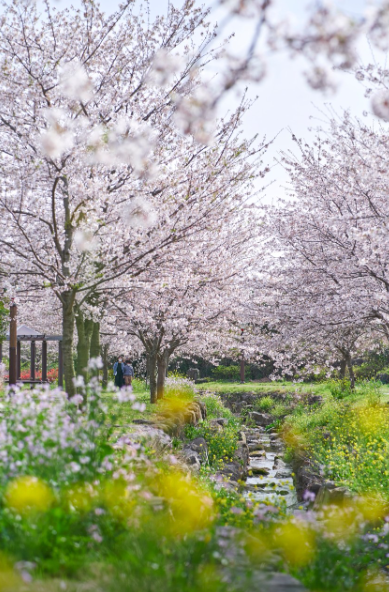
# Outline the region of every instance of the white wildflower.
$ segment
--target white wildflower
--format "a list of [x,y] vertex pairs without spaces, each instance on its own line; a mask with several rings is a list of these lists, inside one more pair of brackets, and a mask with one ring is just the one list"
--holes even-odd
[[80,375],[74,378],[73,379],[73,383],[76,388],[84,387],[85,386],[84,377]]
[[135,410],[137,410],[141,412],[144,412],[146,410],[146,406],[145,403],[136,402],[132,405],[132,409]]
[[[77,406],[82,404],[83,402],[83,398],[81,395],[77,394],[75,395],[69,399],[69,402]],[[81,378],[83,377],[78,377]]]
[[101,543],[103,541],[103,537],[97,532],[93,532],[92,537],[96,542]]
[[116,400],[120,403],[131,402],[135,400],[136,396],[130,391],[125,388],[117,392],[115,396]]
[[89,360],[88,365],[88,369],[91,370],[95,370],[102,369],[103,367],[103,362],[101,356],[97,356],[99,357],[92,358]]

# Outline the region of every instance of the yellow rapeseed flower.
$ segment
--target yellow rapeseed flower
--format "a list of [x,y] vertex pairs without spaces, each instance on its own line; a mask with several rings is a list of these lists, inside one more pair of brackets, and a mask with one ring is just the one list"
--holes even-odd
[[15,571],[11,563],[5,555],[1,553],[0,556],[0,592],[16,592],[22,588],[23,583],[19,575]]
[[91,484],[87,483],[80,483],[72,486],[66,493],[66,500],[70,507],[80,512],[89,512],[92,508],[96,500],[96,492]]
[[263,564],[267,562],[271,559],[272,547],[272,540],[268,533],[258,531],[260,532],[253,533],[255,534],[246,533],[244,540],[244,544],[246,552],[249,558],[254,565],[258,563]]
[[102,489],[102,502],[110,512],[110,513],[119,518],[126,519],[132,514],[136,503],[129,491],[126,483],[120,479],[113,479],[106,482]]
[[315,552],[315,536],[311,529],[307,526],[302,524],[300,525],[290,522],[288,522],[280,526],[275,532],[274,540],[277,547],[280,548],[286,560],[292,565],[298,567],[306,565],[311,561]]
[[5,505],[9,508],[17,512],[21,515],[25,515],[36,512],[43,512],[49,509],[55,499],[52,491],[48,485],[36,477],[32,476],[23,476],[17,478],[10,482],[6,489],[4,499]]
[[372,522],[376,521],[384,517],[387,513],[387,507],[383,501],[379,499],[375,496],[370,495],[366,495],[359,498],[355,503],[358,510],[363,516],[365,520]]
[[157,486],[159,495],[165,499],[168,505],[169,512],[168,523],[168,529],[172,533],[183,535],[202,529],[208,526],[214,517],[213,499],[206,492],[202,490],[195,484],[193,480],[178,472],[172,472],[167,474],[161,474],[158,480]]

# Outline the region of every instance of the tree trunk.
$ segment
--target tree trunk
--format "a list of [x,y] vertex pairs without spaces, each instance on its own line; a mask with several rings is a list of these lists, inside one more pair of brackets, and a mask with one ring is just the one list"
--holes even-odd
[[62,346],[64,369],[65,386],[68,396],[71,397],[75,394],[75,389],[73,381],[75,376],[73,358],[73,344],[74,322],[74,294],[70,291],[61,294],[63,302],[62,303],[62,329],[63,337]]
[[102,386],[107,388],[108,380],[108,358],[109,344],[104,344],[102,348],[102,352],[103,370]]
[[100,323],[98,322],[93,322],[93,326],[90,347],[90,356],[91,358],[95,358],[100,356]]
[[158,400],[163,398],[164,394],[165,379],[166,377],[169,360],[169,356],[168,352],[164,352],[158,357],[157,366],[158,370],[157,379],[157,398]]
[[350,384],[351,390],[354,390],[355,388],[355,377],[353,369],[352,361],[351,356],[348,356],[347,359],[347,365],[349,373]]
[[147,354],[147,372],[149,377],[150,391],[150,403],[155,404],[157,401],[157,382],[156,378],[157,364],[157,358],[155,354]]
[[[96,358],[100,356],[100,322],[93,322],[92,332],[90,344],[90,358]],[[99,370],[97,369],[93,372],[93,376],[99,377]]]
[[344,379],[345,377],[347,364],[346,359],[343,358],[340,363],[340,368],[339,373],[340,379]]
[[87,383],[88,377],[88,372],[87,368],[89,360],[91,341],[91,337],[93,329],[93,321],[89,319],[84,319],[84,316],[81,310],[78,310],[78,313],[76,317],[76,324],[78,337],[77,348],[77,354],[76,369],[77,375],[82,375]]

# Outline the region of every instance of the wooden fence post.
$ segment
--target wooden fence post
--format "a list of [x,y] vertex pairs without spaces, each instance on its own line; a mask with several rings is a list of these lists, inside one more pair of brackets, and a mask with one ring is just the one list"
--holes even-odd
[[59,341],[58,354],[58,386],[62,387],[63,385],[63,358],[62,345],[62,341]]
[[42,342],[42,374],[41,378],[42,382],[46,382],[47,380],[47,341],[44,339]]
[[10,307],[10,329],[9,362],[9,385],[16,385],[17,381],[17,305],[13,302]]
[[31,346],[30,367],[30,380],[35,380],[36,374],[35,370],[36,368],[36,343],[32,338],[31,342]]

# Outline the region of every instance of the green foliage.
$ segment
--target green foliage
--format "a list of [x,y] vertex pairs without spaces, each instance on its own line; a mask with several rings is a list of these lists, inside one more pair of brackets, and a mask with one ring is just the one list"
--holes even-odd
[[271,414],[280,419],[287,415],[289,411],[289,407],[286,405],[282,403],[278,402],[273,407],[271,411]]
[[255,405],[255,409],[258,411],[263,412],[268,412],[274,407],[275,403],[274,399],[273,398],[269,396],[265,396],[256,401]]
[[339,400],[343,399],[351,395],[352,391],[349,379],[343,378],[345,379],[333,380],[329,381],[329,389],[331,394],[334,399]]
[[239,433],[241,426],[239,421],[235,417],[230,417],[227,424],[220,430],[215,426],[210,424],[208,420],[198,426],[186,426],[186,438],[191,439],[202,437],[206,440],[208,447],[208,454],[209,466],[215,469],[222,467],[224,463],[234,459],[234,455],[238,447]]
[[168,373],[168,377],[171,378],[175,378],[186,379],[186,377],[185,373],[181,372],[180,371],[175,369],[176,370],[169,370]]
[[328,372],[328,368],[318,366],[314,368],[314,371],[310,370],[308,371],[304,368],[300,369],[295,375],[293,379],[298,380],[300,379],[307,383],[316,383],[324,381],[327,379]]
[[5,339],[7,328],[7,322],[9,314],[9,310],[6,306],[4,302],[0,301],[0,343]]
[[[314,522],[314,551],[307,562],[300,565],[289,561],[284,554],[285,546],[276,544],[278,529],[290,523],[284,507],[275,508],[219,486],[209,480],[209,475],[235,456],[241,424],[224,405],[220,396],[209,394],[201,397],[207,406],[208,418],[202,425],[185,429],[188,438],[203,436],[208,442],[210,463],[198,476],[180,475],[176,465],[169,465],[170,452],[158,456],[152,447],[116,447],[118,434],[130,435],[127,427],[121,432],[112,432],[112,426],[129,421],[136,414],[146,419],[152,411],[132,410],[130,401],[118,403],[109,392],[103,395],[104,405],[92,397],[85,421],[97,421],[99,431],[79,434],[80,447],[90,438],[102,456],[77,482],[77,472],[68,475],[66,482],[58,482],[56,466],[62,455],[56,450],[51,460],[50,439],[45,436],[36,439],[36,445],[46,444],[41,455],[45,462],[40,484],[52,491],[43,509],[41,499],[35,500],[40,507],[33,511],[24,487],[20,488],[18,499],[10,505],[9,478],[3,471],[4,482],[0,494],[0,554],[7,553],[14,561],[35,563],[35,574],[65,580],[69,591],[92,588],[115,592],[159,592],[161,586],[167,592],[222,592],[227,588],[223,576],[228,572],[230,589],[239,592],[250,589],[250,580],[243,563],[239,568],[232,561],[226,573],[226,558],[230,561],[219,526],[227,526],[239,529],[240,542],[231,542],[238,555],[257,538],[258,546],[252,546],[254,570],[263,565],[266,548],[272,555],[272,569],[288,571],[302,581],[307,589],[325,592],[367,592],[366,583],[373,567],[385,565],[389,535],[376,524],[373,538],[356,536],[343,540],[327,534],[328,520]],[[291,461],[296,452],[309,454],[313,464],[320,464],[326,476],[362,495],[373,493],[389,502],[389,456],[386,451],[389,438],[389,410],[378,383],[359,383],[355,393],[336,398],[330,393],[340,385],[325,383],[308,390],[324,395],[324,405],[313,408],[299,402],[284,423],[284,435],[287,445],[286,461]],[[25,438],[26,432],[17,430],[25,414],[24,390],[17,402],[17,412],[12,416],[12,453],[23,458],[24,451],[18,449],[17,442]],[[277,402],[277,397],[263,396],[264,408],[276,417],[275,426],[279,426],[293,398],[289,401]],[[183,393],[188,400],[194,396],[193,385],[173,382],[170,395],[173,401]],[[101,472],[103,456],[114,457],[115,470],[131,480],[112,482],[111,468]],[[211,520],[196,526],[197,515],[209,503],[213,503]],[[143,383],[136,381],[137,403],[147,402],[148,395]],[[178,521],[170,516],[175,510],[186,526],[183,532],[168,532]],[[36,397],[37,431],[41,423],[40,411],[50,409]],[[227,418],[227,424],[220,431],[211,419]],[[309,515],[291,523],[310,528]],[[54,591],[47,581],[30,590]],[[301,539],[292,537],[289,542],[294,549],[302,547]],[[56,412],[50,419],[51,428],[56,429],[58,416]],[[160,480],[170,483],[167,490],[158,485]],[[67,434],[65,424],[59,421],[58,428]],[[197,505],[193,508],[188,500],[193,495]],[[176,450],[182,443],[176,438],[173,445]],[[292,394],[295,386],[284,385]]]
[[228,366],[220,365],[212,369],[212,376],[217,380],[238,380],[240,377],[240,368],[235,365]]
[[389,348],[382,348],[382,349],[375,351],[366,352],[363,356],[364,361],[361,365],[354,368],[355,375],[357,379],[362,380],[369,380],[375,377],[379,373],[384,373],[388,369],[389,363]]
[[226,418],[228,419],[233,417],[232,412],[228,408],[224,406],[221,398],[217,395],[207,394],[209,395],[202,396],[201,400],[205,403],[207,410],[207,415],[209,419],[214,418]]
[[389,368],[387,367],[383,368],[383,369],[376,373],[375,377],[377,381],[379,381],[384,384],[388,384],[389,382]]
[[338,545],[334,542],[322,537],[318,541],[316,552],[311,562],[303,568],[295,570],[294,575],[302,581],[309,590],[316,590],[324,592],[367,592],[384,592],[387,587],[366,587],[366,581],[369,571],[373,565],[377,565],[388,562],[383,551],[359,538],[348,540],[347,553],[343,550],[342,545]]

